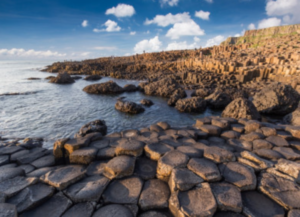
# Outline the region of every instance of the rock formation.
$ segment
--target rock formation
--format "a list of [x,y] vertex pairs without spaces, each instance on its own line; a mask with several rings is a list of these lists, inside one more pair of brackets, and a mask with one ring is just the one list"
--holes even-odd
[[62,73],[60,73],[56,76],[58,77],[52,78],[51,78],[49,82],[51,83],[62,84],[70,84],[75,82],[73,78],[71,78],[71,76],[66,72]]

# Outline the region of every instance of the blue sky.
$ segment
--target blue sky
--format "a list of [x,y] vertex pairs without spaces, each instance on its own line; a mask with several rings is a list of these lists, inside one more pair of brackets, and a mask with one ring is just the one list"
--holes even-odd
[[130,0],[119,1],[113,0],[107,1],[75,0],[0,0],[0,59],[23,58],[83,59],[114,55],[118,56],[135,54],[145,51],[150,52],[179,49],[192,49],[200,46],[204,47],[218,44],[230,36],[242,35],[245,30],[281,25],[299,23],[300,0],[294,0],[156,0]]

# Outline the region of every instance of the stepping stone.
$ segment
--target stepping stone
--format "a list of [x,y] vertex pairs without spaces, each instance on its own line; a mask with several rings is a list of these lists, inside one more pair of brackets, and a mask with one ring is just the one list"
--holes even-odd
[[266,138],[266,141],[270,142],[273,145],[279,147],[288,147],[289,145],[289,144],[286,140],[281,137],[277,136],[270,136]]
[[218,168],[216,164],[213,162],[207,159],[201,158],[193,158],[188,162],[187,166],[189,170],[190,170],[205,180],[205,181],[212,182],[221,180],[222,177],[221,176]]
[[251,142],[258,139],[264,139],[264,135],[260,133],[255,132],[251,132],[251,133],[241,135],[240,138],[242,140],[246,141]]
[[110,142],[110,140],[105,138],[101,139],[103,140],[98,140],[91,143],[89,146],[94,148],[99,149],[107,148],[109,146]]
[[161,212],[153,211],[149,211],[145,212],[138,216],[141,217],[168,217],[168,216]]
[[162,155],[163,156],[166,153],[175,149],[173,147],[166,144],[158,143],[154,143],[146,145],[144,149],[145,151],[146,156],[150,158],[152,160],[158,161]]
[[259,140],[254,140],[253,143],[253,150],[260,149],[272,149],[273,147],[273,145],[267,141],[265,140],[257,139]]
[[211,136],[219,136],[221,134],[222,130],[220,127],[211,125],[203,125],[199,127],[196,127],[201,130],[206,133],[207,133]]
[[216,118],[212,119],[211,124],[214,126],[220,127],[222,130],[226,130],[230,129],[230,125],[229,121],[222,119],[214,119]]
[[125,156],[118,156],[114,158],[107,163],[104,170],[104,174],[107,178],[111,179],[118,178],[122,178],[127,176],[131,176],[133,174],[135,165],[135,160],[133,157]]
[[179,141],[175,140],[172,138],[168,136],[163,136],[166,137],[167,138],[162,138],[162,135],[160,138],[159,136],[160,143],[168,145],[172,147],[176,148],[182,145]]
[[228,145],[233,147],[236,151],[243,151],[245,150],[252,151],[253,146],[252,142],[239,140],[235,139],[229,139],[227,142]]
[[203,182],[203,179],[187,169],[173,169],[168,183],[169,183],[170,190],[173,192],[178,190],[182,191],[186,191]]
[[234,132],[235,131],[239,133],[243,133],[244,131],[244,125],[240,124],[231,124],[231,128]]
[[18,176],[4,181],[3,180],[0,184],[0,192],[5,194],[7,197],[11,197],[15,195],[22,190],[27,187],[34,184],[39,180],[33,177],[29,178],[27,178]]
[[38,169],[26,174],[27,177],[36,177],[38,178],[42,176],[43,175],[44,175],[50,171],[54,170],[57,168],[55,167],[46,167]]
[[6,164],[2,166],[0,166],[0,171],[2,169],[9,168],[13,168],[17,167],[17,164],[15,163],[8,163],[10,164]]
[[134,173],[134,175],[139,177],[145,180],[147,180],[155,178],[156,174],[157,162],[149,159],[147,158],[138,158],[136,161]]
[[284,139],[288,141],[294,139],[294,138],[289,132],[285,131],[278,131],[277,134],[278,136],[283,138]]
[[159,126],[155,124],[154,124],[149,127],[150,131],[157,132],[158,133],[163,131],[163,129]]
[[18,167],[16,167],[24,170],[26,174],[31,172],[35,170],[36,168],[31,165],[31,164],[27,164],[25,165],[21,165]]
[[17,210],[15,205],[7,203],[0,203],[0,216],[3,217],[17,217],[18,215]]
[[16,195],[7,200],[8,203],[16,205],[18,213],[20,213],[33,208],[39,205],[52,196],[55,190],[53,187],[48,186],[44,184],[38,183],[39,184],[32,185],[24,189]]
[[254,153],[246,151],[244,151],[240,153],[240,154],[242,158],[238,158],[238,162],[240,162],[251,167],[256,171],[258,171],[263,170],[268,168],[273,167],[274,164],[270,161],[263,159],[254,154]]
[[208,183],[202,183],[196,188],[192,190],[181,192],[173,192],[169,201],[169,208],[170,210],[174,216],[199,216],[212,217],[216,211],[217,209],[217,204],[213,194],[210,187]]
[[300,216],[300,210],[295,210],[297,209],[293,210],[290,210],[287,216],[288,217],[296,217]]
[[239,133],[235,131],[225,131],[227,132],[223,132],[221,135],[222,138],[227,139],[238,139],[240,137],[240,133]]
[[68,140],[64,145],[64,147],[66,151],[66,156],[68,156],[76,150],[80,149],[84,147],[87,147],[90,143],[90,137],[86,136],[87,137],[80,137]]
[[196,120],[196,122],[195,126],[199,127],[198,126],[206,125],[210,125],[212,120],[210,117],[202,117],[204,118],[200,118]]
[[181,152],[188,156],[188,157],[193,158],[191,157],[199,158],[203,157],[203,151],[190,146],[181,146],[176,149],[176,150]]
[[159,142],[158,137],[158,133],[154,132],[143,132],[145,133],[140,133],[142,134],[136,137],[134,137],[135,140],[148,144],[154,143],[158,143]]
[[285,215],[284,209],[281,207],[275,202],[270,199],[266,196],[262,194],[255,191],[245,191],[247,192],[242,192],[243,210],[243,214],[247,216],[255,217],[264,216],[269,216],[284,217]]
[[282,147],[274,147],[273,150],[278,152],[279,153],[285,157],[283,158],[289,159],[287,160],[297,161],[295,160],[300,160],[300,154],[296,153],[292,148]]
[[103,175],[105,166],[106,166],[107,161],[96,161],[89,164],[89,166],[87,168],[86,174],[89,176],[99,175]]
[[157,174],[161,176],[167,177],[170,176],[173,168],[182,168],[186,166],[189,159],[190,158],[186,155],[178,151],[171,151],[167,153],[162,157],[158,160],[157,169]]
[[69,138],[66,138],[62,139],[56,140],[53,146],[53,153],[55,160],[56,163],[59,164],[64,164],[65,162],[65,151],[64,147],[65,143],[69,140]]
[[257,149],[259,150],[255,150],[254,153],[263,158],[270,160],[276,160],[284,157],[279,153],[273,150],[267,149]]
[[239,213],[231,212],[218,212],[213,216],[216,217],[245,217],[245,216]]
[[293,137],[298,138],[296,139],[300,139],[300,126],[287,126],[285,130],[291,133]]
[[188,138],[197,139],[197,133],[193,130],[185,129],[187,130],[178,130],[177,134],[180,136]]
[[80,203],[76,204],[66,211],[62,216],[63,217],[91,217],[93,212],[94,212],[94,207],[92,203],[88,202],[86,203]]
[[261,127],[260,129],[261,129],[263,134],[265,134],[263,135],[267,137],[272,136],[276,136],[277,134],[277,132],[275,128],[265,127]]
[[116,155],[128,155],[136,157],[141,156],[143,153],[144,145],[146,145],[142,142],[135,140],[132,139],[128,140],[123,140],[119,141],[119,143],[115,150]]
[[55,165],[55,159],[53,155],[51,154],[52,155],[48,155],[40,158],[32,162],[31,161],[31,165],[35,167],[35,168],[39,168],[52,166]]
[[143,186],[143,182],[140,178],[136,177],[131,177],[127,178],[124,178],[120,180],[115,180],[111,183],[109,185],[104,192],[102,196],[104,200],[105,203],[124,204],[137,204]]
[[107,205],[103,207],[102,207],[95,212],[92,216],[93,217],[134,217],[133,213],[130,210],[124,206],[115,204],[111,204],[113,205]]
[[47,217],[58,217],[62,215],[72,204],[71,200],[70,200],[65,196],[64,196],[62,192],[60,192],[56,194],[44,203],[41,205],[35,208],[25,212],[20,216],[25,217],[42,217],[40,216]]
[[3,180],[11,179],[17,176],[25,176],[25,171],[23,169],[19,168],[2,168],[4,169],[0,169],[0,182],[5,181]]
[[97,176],[93,176],[85,178],[68,187],[64,192],[74,203],[89,202],[98,202],[104,190],[108,184],[110,180],[104,176],[100,176],[96,175]]
[[218,137],[209,137],[208,140],[209,144],[212,145],[216,143],[225,144],[226,140],[222,138]]
[[217,147],[209,147],[205,149],[204,153],[204,157],[218,163],[234,161],[236,160],[235,155],[231,152],[221,148]]
[[99,160],[103,160],[113,158],[115,155],[115,148],[111,147],[107,147],[107,148],[100,149],[97,154],[96,158]]
[[191,147],[192,147],[202,152],[203,154],[204,152],[204,151],[208,146],[206,144],[199,142],[196,143],[191,145]]
[[219,209],[223,211],[231,211],[240,213],[241,212],[243,207],[241,195],[240,190],[235,186],[231,184],[225,183],[214,183],[210,184],[211,188],[217,202],[218,206]]
[[164,130],[166,130],[170,129],[170,125],[166,122],[159,122],[156,124]]
[[90,164],[93,160],[95,160],[98,150],[98,149],[91,147],[84,147],[86,148],[82,148],[71,153],[69,157],[70,163],[77,164],[81,164],[86,165]]
[[0,155],[10,155],[17,152],[24,150],[22,147],[18,146],[6,146],[8,147],[1,148],[0,151]]
[[121,132],[122,137],[130,138],[131,137],[136,137],[141,134],[140,133],[138,130],[126,130]]
[[256,177],[254,170],[250,167],[248,167],[236,162],[230,162],[228,163],[219,165],[219,168],[225,181],[233,184],[238,187],[241,191],[254,190],[256,187],[257,182]]
[[156,179],[152,179],[147,181],[146,181],[143,187],[139,200],[139,205],[142,210],[161,209],[168,208],[168,200],[170,196],[170,191],[168,185],[164,182],[160,180]]
[[245,131],[248,133],[253,132],[260,128],[261,127],[261,123],[259,121],[253,120],[249,120],[251,121],[247,121],[245,124]]
[[2,155],[4,156],[0,156],[0,166],[4,165],[9,163],[9,156],[7,155]]
[[296,179],[297,182],[300,183],[300,163],[295,162],[283,159],[280,159],[276,165],[275,166],[276,169],[286,174],[287,174],[295,179]]
[[139,211],[139,207],[137,205],[133,204],[124,204],[124,206],[130,210],[134,217],[137,217],[137,215]]
[[31,150],[30,153],[27,154],[19,157],[15,160],[20,164],[28,164],[46,155],[47,154],[47,150],[43,148],[35,148]]
[[40,177],[40,180],[46,183],[55,187],[59,190],[62,190],[66,188],[70,185],[76,182],[81,179],[85,176],[85,168],[84,166],[76,165],[68,165],[70,166],[65,166],[51,171]]

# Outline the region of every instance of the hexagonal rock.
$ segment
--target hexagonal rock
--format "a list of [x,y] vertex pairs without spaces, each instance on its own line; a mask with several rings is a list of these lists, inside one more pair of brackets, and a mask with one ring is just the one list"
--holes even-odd
[[243,209],[243,213],[247,216],[255,217],[264,216],[269,216],[284,217],[285,215],[284,209],[277,204],[273,201],[264,195],[255,191],[247,191],[242,193]]
[[97,154],[96,158],[99,160],[109,159],[114,157],[115,155],[115,148],[111,147],[107,147],[107,148],[100,149]]
[[271,160],[276,160],[284,157],[279,153],[273,150],[267,149],[258,149],[254,151],[254,153],[263,158]]
[[161,156],[170,151],[174,150],[174,148],[173,147],[166,144],[158,143],[154,143],[146,145],[144,149],[145,151],[146,156],[150,158],[152,160],[158,161],[159,160]]
[[7,146],[0,149],[0,154],[3,155],[10,155],[17,152],[24,150],[22,147],[18,146]]
[[282,147],[274,147],[273,150],[276,151],[285,157],[286,159],[295,161],[296,160],[300,160],[300,154],[296,153],[292,148]]
[[244,131],[244,125],[240,124],[231,124],[231,129],[236,132],[241,133],[245,132]]
[[47,167],[55,165],[55,159],[53,155],[51,154],[52,155],[48,155],[40,158],[32,162],[31,161],[31,165],[37,168]]
[[212,217],[217,209],[217,204],[215,200],[214,196],[208,183],[202,183],[196,188],[192,190],[181,192],[173,192],[170,198],[169,203],[169,208],[173,215],[182,217],[191,216]]
[[234,161],[236,160],[235,155],[231,152],[221,148],[217,147],[209,147],[205,149],[204,153],[204,157],[214,161],[215,162],[219,163],[226,162]]
[[236,162],[230,162],[228,163],[219,165],[219,168],[223,177],[225,181],[233,184],[238,187],[241,191],[254,190],[256,187],[257,181],[256,176],[253,169]]
[[216,164],[211,161],[207,159],[201,158],[193,158],[188,162],[187,166],[189,170],[190,170],[205,180],[211,182],[217,181],[221,180],[222,177],[221,176],[218,168]]
[[259,121],[251,120],[249,122],[248,120],[245,124],[245,131],[248,133],[253,132],[260,128],[261,127],[261,123]]
[[161,176],[165,176],[166,177],[170,176],[171,173],[173,168],[180,168],[185,167],[189,159],[189,157],[181,152],[177,151],[171,151],[167,153],[162,157],[158,160],[157,170],[157,174]]
[[223,211],[226,211],[241,212],[243,207],[241,195],[240,190],[235,186],[231,184],[227,183],[211,183],[210,185],[218,205],[218,208]]
[[233,131],[226,131],[221,134],[221,137],[225,139],[238,139],[240,137],[240,133],[237,132],[232,130]]
[[47,149],[41,148],[35,148],[29,151],[31,152],[27,154],[19,157],[15,160],[20,164],[27,164],[32,162],[46,155],[47,153]]
[[255,132],[251,132],[251,133],[241,135],[240,138],[241,140],[253,142],[252,141],[259,139],[264,139],[264,135],[260,133]]
[[4,193],[0,192],[0,204],[3,203],[5,203],[6,199],[6,195]]
[[185,154],[189,157],[192,158],[192,157],[199,158],[203,157],[203,151],[190,146],[181,146],[176,149],[176,150],[181,152]]
[[275,128],[267,127],[261,127],[261,129],[263,133],[266,137],[271,136],[276,136],[277,134],[277,132]]
[[0,182],[4,181],[5,180],[13,178],[17,176],[23,176],[25,175],[25,171],[23,169],[19,168],[1,168],[0,171]]
[[143,186],[143,182],[140,178],[136,177],[127,177],[129,178],[124,178],[120,180],[115,180],[111,183],[109,185],[104,192],[102,196],[104,200],[105,203],[126,204],[137,204]]
[[283,159],[280,159],[276,165],[275,166],[276,169],[286,174],[287,174],[295,179],[296,179],[297,182],[300,183],[300,163],[295,162]]
[[69,155],[69,157],[70,163],[77,164],[82,164],[86,165],[90,164],[93,160],[95,160],[98,150],[98,149],[91,147],[87,147],[76,150]]
[[258,171],[263,170],[268,168],[273,167],[273,163],[270,161],[263,159],[259,157],[253,153],[248,151],[244,151],[240,153],[240,154],[242,158],[238,158],[238,161],[251,167],[255,169],[254,170]]
[[104,169],[107,162],[108,161],[95,161],[91,163],[87,168],[86,174],[89,176],[98,175],[103,175]]
[[0,182],[0,192],[5,194],[6,196],[11,197],[15,195],[20,191],[29,186],[36,183],[38,181],[36,178],[32,177],[33,178],[27,178],[18,176],[11,179],[8,179],[4,181]]
[[92,216],[93,217],[134,217],[133,213],[126,207],[121,205],[113,204],[111,205],[107,205],[103,207],[102,207],[95,212]]
[[173,169],[168,183],[169,183],[170,190],[173,192],[178,190],[182,191],[186,191],[203,182],[203,179],[187,169]]
[[170,129],[170,125],[166,122],[159,122],[156,124],[164,130],[166,130]]
[[81,179],[85,176],[85,168],[84,166],[76,165],[68,165],[70,166],[61,167],[55,170],[53,170],[40,177],[40,181],[41,180],[46,183],[55,187],[60,190],[62,190],[66,188],[70,185]]
[[3,217],[17,217],[18,215],[16,208],[16,206],[12,204],[6,203],[0,203],[0,216]]
[[56,141],[55,142],[53,146],[53,154],[55,158],[55,162],[58,164],[63,164],[64,162],[65,155],[65,151],[64,147],[65,143],[70,139],[68,138],[63,138],[65,139],[60,139]]
[[156,179],[153,179],[146,181],[143,187],[139,200],[139,205],[143,211],[144,210],[159,209],[168,208],[168,200],[170,196],[170,191],[168,185],[164,182],[160,180]]
[[135,164],[135,160],[133,157],[125,156],[117,156],[108,162],[105,167],[104,172],[103,174],[110,179],[116,178],[120,178],[132,175],[134,171]]
[[50,171],[54,170],[57,168],[55,167],[46,167],[38,169],[26,174],[27,177],[36,177],[38,178],[42,176],[43,175],[44,175]]
[[81,148],[86,147],[90,144],[90,137],[86,136],[88,137],[81,137],[68,140],[64,145],[64,149],[66,150],[66,155],[68,156],[76,150],[77,150]]
[[65,196],[64,196],[62,192],[60,192],[56,194],[44,203],[41,205],[35,208],[25,212],[20,216],[25,217],[42,217],[40,216],[47,217],[57,217],[62,215],[72,204],[71,200],[70,200]]
[[272,145],[280,147],[288,147],[289,145],[289,144],[286,140],[281,137],[277,136],[270,136],[266,138],[266,141],[270,142]]
[[231,212],[218,212],[213,216],[216,217],[245,217],[245,216],[239,213]]
[[288,215],[286,216],[289,217],[296,217],[300,216],[300,210],[295,210],[297,209],[289,211]]
[[63,217],[91,217],[94,210],[94,205],[92,203],[88,202],[86,203],[80,203],[76,204],[66,211],[62,216]]
[[141,217],[166,217],[168,216],[164,214],[164,213],[156,211],[149,211],[145,212],[138,216]]
[[272,144],[265,140],[257,139],[259,140],[254,140],[253,143],[253,150],[260,149],[272,149],[273,145]]
[[32,185],[24,189],[16,195],[12,197],[7,201],[8,203],[16,205],[18,213],[19,212],[20,213],[35,207],[42,203],[53,195],[55,189],[52,187],[41,183],[37,183],[39,184]]
[[105,138],[104,136],[101,140],[97,140],[90,143],[89,147],[92,147],[98,149],[102,149],[108,147],[110,143],[110,139]]
[[0,156],[0,166],[4,165],[8,163],[9,163],[9,156],[7,155],[2,155],[4,156]]
[[242,151],[247,150],[252,151],[253,144],[252,143],[252,142],[245,141],[234,139],[229,139],[227,142],[228,145],[233,147],[234,149],[238,151]]
[[135,140],[131,139],[127,139],[125,140],[120,140],[118,145],[117,146],[115,150],[116,155],[129,155],[137,157],[142,155],[143,153],[144,145],[146,145],[142,142]]
[[29,152],[30,154],[30,150],[22,150],[20,151],[19,151],[10,155],[10,161],[15,162],[17,159],[18,158],[22,156],[24,156],[28,154]]
[[155,178],[156,174],[157,162],[149,159],[147,158],[138,158],[136,161],[135,169],[134,171],[134,175],[139,177],[145,180],[151,179]]
[[211,136],[219,136],[221,134],[222,130],[220,127],[211,125],[203,125],[199,127],[196,127],[201,130],[206,133],[207,133]]
[[85,202],[97,202],[100,198],[104,190],[108,184],[110,180],[104,176],[100,176],[96,175],[97,176],[93,176],[85,178],[78,182],[68,187],[64,192],[72,201],[76,203]]
[[228,121],[224,119],[213,118],[211,122],[212,125],[215,126],[219,127],[224,130],[226,130],[230,129],[230,125],[229,121]]

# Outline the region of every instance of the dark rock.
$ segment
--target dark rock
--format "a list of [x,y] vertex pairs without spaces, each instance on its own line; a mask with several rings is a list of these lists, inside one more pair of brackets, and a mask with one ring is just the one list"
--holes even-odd
[[0,149],[0,154],[3,155],[10,155],[21,151],[24,150],[22,147],[18,146],[6,146],[8,147],[4,147]]
[[1,192],[5,194],[9,197],[11,197],[15,195],[20,191],[29,186],[36,183],[38,180],[35,178],[27,178],[18,176],[11,179],[3,180],[5,181],[0,182],[0,192]]
[[211,161],[207,159],[201,158],[192,158],[187,165],[188,169],[190,170],[202,178],[206,181],[210,182],[217,181],[221,180],[222,177],[221,176],[218,168],[216,164]]
[[46,167],[38,169],[26,174],[27,177],[36,177],[38,178],[42,176],[43,175],[44,175],[50,171],[54,170],[55,169],[57,168],[55,167]]
[[62,73],[60,73],[56,76],[58,77],[52,78],[51,78],[49,82],[51,83],[62,84],[70,84],[75,82],[73,78],[71,78],[71,76],[66,72]]
[[111,204],[113,205],[107,205],[103,207],[102,207],[95,212],[92,217],[134,217],[133,213],[129,209],[124,206],[115,204]]
[[84,79],[84,80],[91,81],[96,81],[102,79],[102,77],[98,75],[88,75],[90,76],[86,76]]
[[145,110],[142,106],[137,104],[133,102],[125,101],[118,100],[116,104],[115,103],[115,108],[118,110],[122,112],[133,114],[138,114],[144,112]]
[[134,92],[138,90],[138,87],[132,84],[128,84],[123,87],[123,88],[125,92]]
[[117,142],[119,143],[116,148],[115,151],[116,155],[128,155],[136,157],[141,156],[143,153],[144,145],[146,145],[142,142],[132,139],[124,139]]
[[43,139],[39,138],[26,138],[22,141],[24,142],[19,146],[29,149],[33,149],[37,147],[42,147],[43,143]]
[[15,205],[7,203],[0,203],[0,216],[3,217],[17,217],[18,215],[17,210]]
[[286,124],[290,124],[292,125],[299,126],[300,124],[300,108],[297,108],[296,110],[291,113],[286,115],[283,119]]
[[142,104],[146,106],[152,106],[153,104],[153,102],[151,100],[147,99],[143,99],[139,102]]
[[182,89],[177,89],[171,96],[169,100],[168,101],[168,105],[171,106],[175,106],[178,100],[185,98],[187,96],[185,91]]
[[82,164],[87,165],[91,163],[92,161],[96,159],[96,156],[98,152],[98,149],[91,147],[87,147],[77,150],[74,151],[74,152],[70,154],[69,159],[70,159],[70,163],[77,164]]
[[204,98],[210,95],[211,93],[212,95],[213,90],[209,88],[200,88],[202,89],[198,89],[194,91],[191,95],[192,96]]
[[26,79],[28,80],[41,80],[41,78],[31,77],[29,78]]
[[135,161],[136,160],[132,157],[126,156],[117,156],[108,162],[105,167],[104,174],[104,175],[110,179],[117,178],[121,178],[132,175],[134,171]]
[[209,147],[204,150],[204,157],[208,159],[213,160],[215,162],[220,163],[234,161],[236,160],[235,155],[231,152],[227,150],[217,147]]
[[48,155],[40,158],[30,163],[32,165],[36,168],[48,167],[51,166],[55,165],[55,159],[53,155],[51,154],[52,155]]
[[104,169],[107,162],[108,161],[92,161],[94,162],[90,163],[87,169],[86,175],[87,174],[89,176],[99,175],[103,175]]
[[162,155],[163,156],[166,153],[175,149],[171,146],[166,144],[157,143],[154,143],[146,145],[144,149],[145,151],[146,156],[150,158],[152,160],[158,161]]
[[34,148],[36,149],[32,149],[29,154],[24,155],[17,158],[17,162],[20,164],[27,164],[32,162],[46,155],[47,154],[47,150],[42,148]]
[[0,182],[5,181],[3,180],[11,179],[17,176],[23,176],[25,175],[25,171],[23,169],[19,168],[4,168],[0,169]]
[[88,202],[86,203],[80,203],[76,204],[66,211],[62,216],[63,217],[91,217],[94,210],[94,205],[92,203]]
[[105,136],[107,132],[107,128],[106,124],[104,120],[96,120],[91,122],[90,122],[82,126],[79,131],[76,135],[80,136],[78,137],[83,137],[87,135],[87,134],[94,133],[101,133],[103,137],[104,136]]
[[84,91],[90,94],[116,94],[124,92],[124,89],[117,84],[113,81],[108,81],[108,82],[96,84],[93,84],[85,87],[83,90]]
[[206,109],[206,101],[201,98],[193,97],[194,98],[183,99],[179,99],[176,103],[176,104],[175,108],[181,112],[196,113],[200,113],[205,111]]
[[147,180],[155,178],[157,165],[157,162],[149,159],[147,158],[138,158],[136,161],[135,169],[133,174],[145,180]]
[[36,168],[30,164],[25,164],[27,165],[21,165],[17,168],[23,169],[26,174],[31,172],[35,170]]
[[214,109],[222,109],[226,107],[231,101],[231,99],[229,95],[221,91],[217,90],[216,91],[204,99],[207,101],[208,106]]

